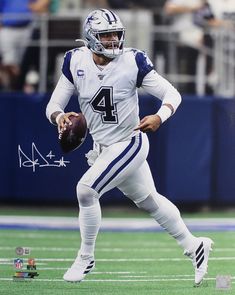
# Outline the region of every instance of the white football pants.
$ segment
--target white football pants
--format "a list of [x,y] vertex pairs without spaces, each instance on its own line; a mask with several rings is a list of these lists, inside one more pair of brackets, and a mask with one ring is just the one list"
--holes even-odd
[[79,219],[81,236],[82,240],[80,253],[88,255],[94,255],[95,240],[99,230],[101,219],[101,212],[98,199],[104,193],[115,187],[119,189],[139,207],[146,211],[185,249],[190,249],[195,242],[195,238],[188,230],[181,217],[178,209],[168,200],[157,192],[154,183],[150,169],[146,159],[149,148],[148,140],[146,134],[140,133],[128,141],[116,143],[108,147],[103,148],[92,166],[82,177],[77,186],[77,192],[80,209]]
[[[148,138],[147,138],[146,134],[140,133],[130,140],[116,143],[108,147],[104,147],[92,167],[90,167],[80,180],[79,183],[83,184],[91,188],[97,192],[97,196],[99,197],[106,192],[116,187],[120,189],[121,191],[135,202],[138,202],[144,199],[151,193],[151,189],[154,185],[151,173],[148,167],[146,160],[148,154],[149,148]],[[145,170],[149,170],[147,174]]]

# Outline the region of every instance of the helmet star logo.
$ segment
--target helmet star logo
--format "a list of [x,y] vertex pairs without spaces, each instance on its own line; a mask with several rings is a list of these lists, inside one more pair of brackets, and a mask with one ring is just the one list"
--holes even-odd
[[89,23],[91,23],[91,21],[98,20],[98,18],[93,16],[92,14],[91,16],[87,18],[87,23],[86,21],[87,25]]

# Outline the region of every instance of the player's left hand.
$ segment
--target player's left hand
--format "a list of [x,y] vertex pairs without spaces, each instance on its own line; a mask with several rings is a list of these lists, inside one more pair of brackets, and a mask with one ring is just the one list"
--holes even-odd
[[139,130],[143,132],[149,132],[149,131],[153,132],[157,130],[160,126],[161,124],[161,120],[159,116],[155,114],[154,115],[150,115],[145,117],[142,119],[141,120],[139,124],[134,130]]

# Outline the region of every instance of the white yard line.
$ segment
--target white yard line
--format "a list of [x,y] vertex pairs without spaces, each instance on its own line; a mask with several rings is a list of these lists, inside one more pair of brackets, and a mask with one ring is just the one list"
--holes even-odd
[[[157,249],[154,247],[146,249],[135,248],[131,247],[115,248],[104,248],[96,247],[96,251],[99,252],[128,252],[126,251],[135,252],[154,252],[158,251],[165,252],[171,252],[177,248],[173,247],[161,247],[157,246]],[[79,250],[76,248],[58,247],[60,248],[54,247],[30,247],[31,251],[38,251],[45,252],[43,251],[56,252],[71,252]],[[235,254],[235,247],[233,248],[215,248],[214,251],[217,252],[234,252]],[[9,250],[14,251],[16,247],[9,246],[5,246],[1,247],[0,245],[0,250],[4,251],[5,250]]]
[[[100,258],[102,259],[96,259],[97,262],[141,262],[168,261],[172,262],[175,261],[188,261],[188,259],[186,258],[112,258],[106,259]],[[74,261],[74,259],[68,258],[39,258],[35,257],[35,260],[39,262],[43,261],[44,262],[70,262]],[[210,257],[210,261],[228,261],[235,260],[235,256],[232,256],[228,257]],[[0,258],[0,263],[9,262],[13,261],[12,260],[12,258]]]
[[[47,229],[78,229],[78,218],[74,217],[59,217],[37,216],[18,216],[0,215],[0,226],[13,227],[22,227],[35,228],[39,227]],[[162,230],[160,226],[151,218],[103,218],[101,226],[101,230],[125,230],[123,231],[132,230]],[[200,230],[219,229],[227,228],[234,231],[235,225],[235,218],[185,218],[185,221],[188,226],[192,228],[199,228]]]
[[[156,282],[175,281],[192,281],[192,278],[156,278],[154,279],[87,279],[82,282],[83,285],[83,283],[96,282],[106,282],[104,283],[113,282]],[[38,282],[62,282],[67,283],[62,279],[44,279],[36,278],[31,280],[31,281]],[[217,279],[214,277],[209,277],[205,279],[203,280],[205,281],[214,281]],[[0,281],[12,281],[12,278],[0,278]],[[231,277],[232,281],[233,280],[235,279],[235,277]],[[233,281],[231,282],[234,283],[235,283],[235,281]]]

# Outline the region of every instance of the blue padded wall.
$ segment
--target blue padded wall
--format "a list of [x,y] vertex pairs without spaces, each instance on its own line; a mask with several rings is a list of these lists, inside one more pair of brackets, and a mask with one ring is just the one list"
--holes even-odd
[[[235,204],[235,100],[209,97],[200,98],[194,97],[184,97],[183,101],[176,114],[155,133],[149,133],[150,149],[148,159],[157,188],[160,192],[176,203],[192,203],[199,202],[207,204]],[[76,204],[76,184],[88,167],[86,161],[85,154],[92,146],[92,141],[89,135],[82,147],[75,152],[65,155],[61,152],[58,142],[56,127],[51,125],[45,117],[45,109],[50,95],[36,95],[30,96],[18,94],[0,94],[0,113],[2,121],[0,129],[1,134],[0,173],[1,180],[0,193],[0,203],[8,203],[47,204],[51,203],[64,204]],[[159,101],[150,96],[140,96],[140,117],[155,113],[160,105]],[[117,189],[104,195],[104,203],[123,202],[124,198]],[[67,108],[70,110],[79,111],[75,96]]]

